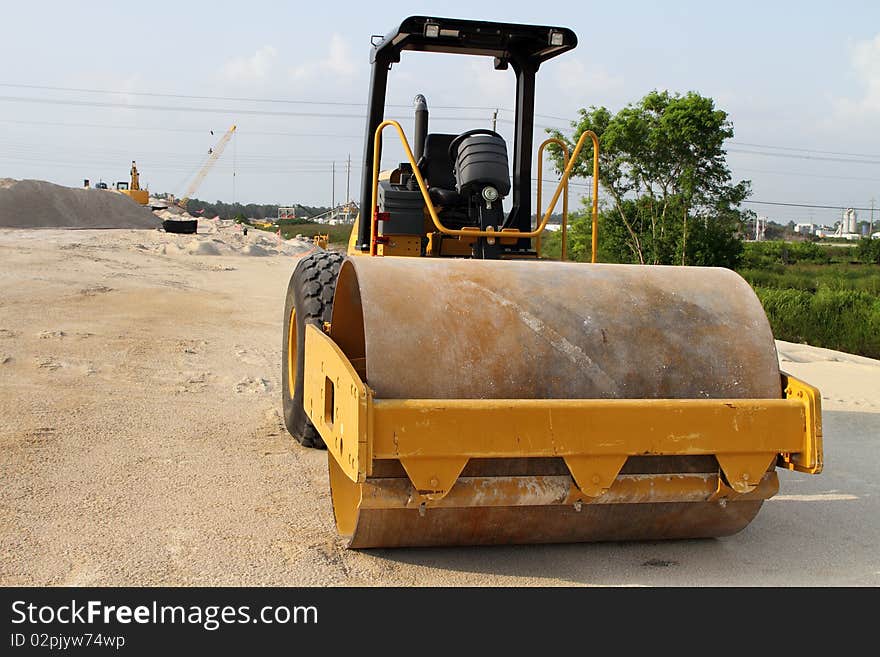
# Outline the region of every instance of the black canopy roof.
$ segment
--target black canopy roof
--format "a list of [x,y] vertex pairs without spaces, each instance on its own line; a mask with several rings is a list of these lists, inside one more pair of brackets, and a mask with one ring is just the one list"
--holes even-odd
[[[407,50],[497,57],[496,65],[503,66],[509,61],[529,60],[535,68],[543,62],[577,46],[577,38],[574,32],[567,28],[420,16],[412,16],[405,19],[396,30],[389,32],[373,49],[370,61],[383,60],[393,62],[399,61],[401,51]],[[550,38],[553,33],[561,35],[561,45],[553,45]],[[426,30],[426,25],[438,25],[437,29]],[[437,36],[428,36],[428,32],[438,32]]]

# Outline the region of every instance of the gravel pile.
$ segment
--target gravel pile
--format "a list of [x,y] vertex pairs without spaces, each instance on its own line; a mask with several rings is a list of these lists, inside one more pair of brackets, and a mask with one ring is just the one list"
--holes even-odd
[[147,206],[141,206],[127,196],[110,190],[71,188],[40,180],[19,180],[0,178],[0,227],[21,228],[121,228],[144,229],[157,228],[161,223]]

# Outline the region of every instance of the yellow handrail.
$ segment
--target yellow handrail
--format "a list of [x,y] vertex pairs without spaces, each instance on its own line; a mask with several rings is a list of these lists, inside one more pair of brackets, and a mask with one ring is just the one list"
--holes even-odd
[[[598,195],[599,173],[599,141],[597,135],[591,131],[584,131],[578,141],[570,159],[564,160],[565,164],[563,175],[560,181],[560,186],[565,182],[567,194],[567,184],[572,165],[578,156],[587,136],[591,139],[593,146],[592,205],[591,211],[592,227],[591,262],[597,263],[598,239]],[[538,172],[538,209],[540,213],[541,185],[541,154],[546,144],[554,142],[563,146],[564,157],[569,158],[563,143],[551,137],[542,144],[539,151]],[[558,187],[545,216],[543,225],[549,217],[556,205],[560,191]],[[563,199],[563,231],[565,230],[565,223],[567,211],[566,199]],[[565,232],[563,232],[562,252],[563,261],[566,256]]]
[[[583,146],[586,137],[590,136],[593,141],[594,151],[594,191],[598,188],[598,137],[591,131],[585,131],[579,139],[552,198],[550,206],[534,231],[506,231],[502,233],[493,229],[485,230],[470,230],[450,229],[443,225],[430,198],[425,182],[418,167],[404,132],[399,123],[393,120],[385,120],[377,126],[374,138],[371,238],[371,256],[376,254],[377,234],[379,159],[381,148],[382,133],[386,127],[393,125],[397,132],[418,184],[433,224],[441,233],[452,236],[507,238],[535,238],[543,232],[562,191],[566,186],[573,165]],[[593,262],[596,262],[597,239],[597,192],[593,194]]]
[[[540,214],[542,205],[542,174],[543,152],[546,146],[552,143],[557,144],[563,152],[563,159],[564,167],[568,165],[569,153],[568,148],[563,140],[555,138],[549,138],[540,145],[538,152],[537,175],[537,190],[536,199],[537,213]],[[568,204],[568,182],[566,178],[566,183],[563,195],[562,228],[561,229],[562,235],[561,260],[566,260],[567,253],[566,246],[566,235]],[[541,240],[540,234],[536,239],[536,253],[540,258]]]
[[591,219],[592,230],[591,233],[591,263],[597,263],[598,239],[598,199],[599,177],[599,143],[597,135],[591,131],[585,131],[581,137],[578,143],[583,140],[584,135],[589,135],[593,143],[594,153],[593,161]]

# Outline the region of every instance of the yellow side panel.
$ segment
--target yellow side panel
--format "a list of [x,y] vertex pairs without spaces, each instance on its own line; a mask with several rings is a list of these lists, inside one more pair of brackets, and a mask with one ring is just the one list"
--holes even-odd
[[347,249],[347,255],[351,256],[358,255],[365,255],[361,250],[357,248],[360,217],[359,213],[353,224]]
[[388,235],[389,241],[387,244],[377,244],[377,254],[381,256],[406,256],[417,257],[421,255],[421,238],[417,236],[407,235]]
[[471,256],[472,252],[471,245],[473,244],[473,240],[460,240],[456,238],[443,238],[440,247],[440,255],[445,256]]
[[303,404],[306,413],[322,437],[328,449],[341,469],[353,481],[361,483],[372,470],[371,441],[370,437],[372,406],[372,392],[361,380],[354,368],[336,344],[317,325],[307,324],[305,338]]
[[783,372],[782,377],[783,389],[787,399],[801,403],[804,408],[807,433],[813,436],[813,440],[806,442],[802,449],[798,452],[782,454],[777,465],[792,470],[812,474],[820,474],[823,468],[823,444],[821,410],[821,394],[818,389],[788,374]]

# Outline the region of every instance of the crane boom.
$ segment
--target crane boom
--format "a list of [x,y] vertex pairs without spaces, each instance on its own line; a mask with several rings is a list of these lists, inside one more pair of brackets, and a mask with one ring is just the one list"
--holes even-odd
[[185,209],[188,201],[197,190],[203,181],[210,169],[220,156],[231,138],[236,129],[236,125],[232,125],[211,150],[206,161],[190,183],[185,193],[178,203],[179,206]]

